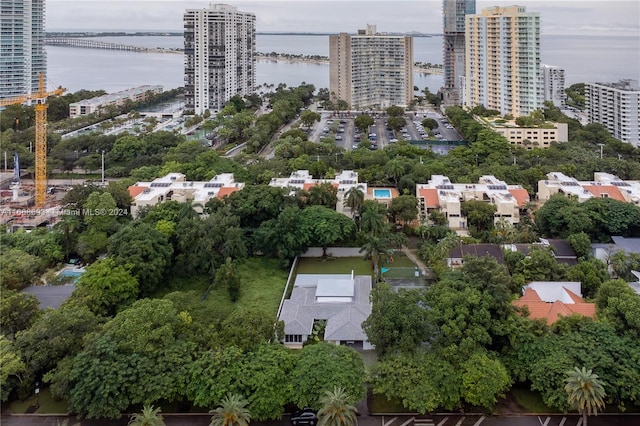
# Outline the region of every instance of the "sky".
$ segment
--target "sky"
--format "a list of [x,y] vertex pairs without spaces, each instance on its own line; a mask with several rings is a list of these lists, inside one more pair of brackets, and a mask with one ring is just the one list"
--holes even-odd
[[[238,0],[221,2],[235,6],[242,11],[256,13],[256,31],[261,32],[323,32],[327,33],[354,32],[368,24],[376,24],[379,32],[405,32],[442,33],[442,0],[321,0]],[[182,18],[184,10],[190,8],[206,8],[211,1],[141,0],[46,0],[46,27],[48,31],[103,31],[107,30],[130,31],[182,31]],[[623,35],[640,37],[640,2],[636,0],[573,0],[483,1],[477,0],[477,12],[486,7],[518,4],[526,7],[527,11],[538,12],[541,16],[541,31],[543,35]]]

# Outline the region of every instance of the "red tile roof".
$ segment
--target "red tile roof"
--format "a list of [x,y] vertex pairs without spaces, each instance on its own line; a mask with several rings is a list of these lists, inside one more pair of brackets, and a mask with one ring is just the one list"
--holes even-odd
[[128,189],[128,191],[131,197],[135,199],[135,197],[141,193],[148,188],[143,186],[137,186],[133,185],[135,186],[130,186]]
[[234,192],[238,191],[240,189],[237,187],[221,187],[216,197],[219,199],[221,199],[229,195]]
[[526,203],[530,201],[530,197],[527,190],[525,189],[508,189],[509,193],[511,193],[516,200],[517,206],[521,207]]
[[626,201],[620,191],[618,187],[611,185],[584,185],[583,187],[589,191],[594,197],[601,198],[603,194],[607,194],[609,198],[616,200],[625,202]]
[[[308,190],[313,187],[320,185],[322,183],[317,183],[314,182],[310,183],[305,183],[303,184],[303,188],[304,190]],[[331,183],[332,186],[336,188],[338,188],[339,185],[336,183]]]
[[419,197],[424,198],[425,202],[425,208],[438,208],[439,204],[438,190],[431,188],[423,188],[419,190]]
[[558,300],[552,303],[542,301],[535,290],[528,288],[520,299],[513,302],[513,306],[522,307],[526,306],[529,312],[529,318],[534,319],[545,319],[548,325],[553,324],[560,317],[570,316],[574,314],[579,314],[584,316],[594,318],[596,311],[594,303],[585,303],[582,298],[569,290],[565,289],[575,303],[571,304],[566,304]]

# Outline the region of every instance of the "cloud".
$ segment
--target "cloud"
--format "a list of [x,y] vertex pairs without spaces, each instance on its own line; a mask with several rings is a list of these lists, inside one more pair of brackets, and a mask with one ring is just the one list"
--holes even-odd
[[[442,29],[442,2],[438,0],[413,0],[393,1],[349,0],[345,1],[331,0],[242,0],[225,2],[257,15],[257,31],[327,32],[354,32],[368,23],[377,25],[379,31],[388,32],[419,31],[429,33],[440,33]],[[182,18],[185,8],[207,8],[210,1],[142,0],[47,0],[47,29],[52,30],[85,30],[89,31],[112,30],[182,30]],[[477,11],[490,6],[519,4],[526,6],[527,10],[540,13],[543,34],[617,34],[640,35],[640,2],[632,0],[602,1],[569,0],[557,1],[542,1],[495,0],[477,2]]]

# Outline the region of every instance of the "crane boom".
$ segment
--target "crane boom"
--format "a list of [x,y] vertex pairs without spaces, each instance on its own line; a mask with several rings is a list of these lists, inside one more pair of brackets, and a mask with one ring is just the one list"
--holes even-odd
[[52,91],[47,92],[44,82],[44,75],[40,73],[38,91],[34,93],[21,95],[13,98],[4,99],[0,99],[0,107],[34,101],[36,102],[35,111],[35,119],[36,123],[35,136],[35,208],[44,208],[46,201],[46,190],[47,182],[46,165],[47,155],[46,114],[47,106],[46,101],[48,97],[54,95],[58,96],[65,92],[65,88],[59,87]]

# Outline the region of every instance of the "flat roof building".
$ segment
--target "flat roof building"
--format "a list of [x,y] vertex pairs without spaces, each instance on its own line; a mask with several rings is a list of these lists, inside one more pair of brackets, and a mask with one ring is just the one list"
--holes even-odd
[[255,30],[256,16],[252,13],[239,11],[236,7],[224,4],[211,4],[207,9],[187,9],[184,14],[185,89],[186,108],[194,110],[196,114],[202,114],[207,110],[219,112],[234,95],[244,97],[254,93],[256,77],[256,46]]
[[521,127],[507,123],[503,124],[492,124],[491,129],[505,137],[511,145],[520,147],[528,150],[536,148],[548,148],[553,143],[568,142],[568,127],[567,123],[548,123],[539,127]]
[[121,106],[128,102],[140,102],[146,100],[151,95],[159,94],[163,92],[163,87],[158,85],[145,85],[88,99],[72,103],[69,106],[70,117],[73,118],[94,113],[98,113],[110,106]]
[[637,80],[622,80],[616,83],[586,83],[585,88],[585,96],[587,117],[590,123],[601,123],[608,129],[612,136],[640,148],[640,87]]
[[564,108],[566,99],[565,84],[565,70],[561,67],[545,64],[541,64],[543,83],[543,100],[552,102],[557,108]]
[[465,16],[476,13],[476,0],[443,0],[443,57],[444,79],[443,103],[447,106],[452,105],[460,105],[462,100],[460,92],[465,73]]
[[558,193],[573,197],[580,202],[593,198],[609,198],[624,202],[628,202],[636,205],[640,205],[640,181],[623,180],[612,174],[601,172],[594,172],[594,181],[579,181],[572,177],[567,176],[560,172],[552,172],[547,174],[547,179],[538,182],[538,191],[537,196],[539,201],[546,201],[553,195]]
[[416,184],[416,195],[418,199],[419,215],[426,220],[431,212],[438,211],[446,215],[449,228],[457,230],[468,229],[467,219],[462,215],[461,206],[464,201],[475,200],[484,201],[496,206],[496,211],[494,215],[494,221],[505,220],[512,225],[520,222],[520,211],[530,199],[528,192],[521,185],[509,185],[493,176],[482,176],[477,184],[459,183],[455,184],[450,181],[448,177],[440,175],[432,175],[427,184]]
[[358,176],[357,172],[350,170],[344,170],[333,179],[316,179],[310,174],[308,170],[300,170],[293,172],[288,178],[272,178],[269,185],[274,187],[291,188],[291,194],[295,194],[299,190],[308,190],[312,187],[325,183],[328,183],[336,188],[338,200],[336,206],[336,211],[352,217],[353,213],[349,207],[344,206],[344,202],[347,192],[352,188],[357,187],[364,193],[366,198],[367,190],[367,183],[362,183],[358,182]]
[[463,104],[470,109],[481,104],[489,110],[498,110],[502,116],[510,114],[515,117],[528,115],[535,110],[543,108],[543,82],[540,65],[540,17],[538,13],[528,12],[524,6],[496,7],[481,10],[480,14],[466,15],[465,35],[466,47],[464,94]]
[[[187,181],[185,175],[178,173],[170,173],[165,176],[149,182],[138,182],[128,188],[130,196],[134,199],[131,205],[131,215],[136,218],[141,208],[153,206],[166,201],[175,201],[182,202],[191,201],[196,205],[203,205],[212,198],[223,198],[244,187],[244,183],[236,183],[232,173],[226,173],[217,175],[207,182]],[[202,213],[202,208],[195,205],[195,209]]]
[[367,25],[366,30],[359,30],[357,35],[342,33],[329,36],[330,82],[330,91],[333,101],[344,100],[352,109],[371,108],[385,108],[392,105],[407,106],[413,99],[413,38],[409,36],[393,36],[377,33],[375,25]]

